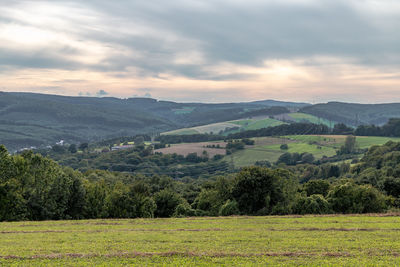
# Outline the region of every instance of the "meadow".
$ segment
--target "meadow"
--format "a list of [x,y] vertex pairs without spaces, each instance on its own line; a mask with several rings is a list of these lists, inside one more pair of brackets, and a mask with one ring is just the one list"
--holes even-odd
[[176,266],[243,265],[247,266],[268,265],[364,265],[384,266],[400,264],[400,217],[395,214],[372,214],[368,215],[346,215],[314,216],[220,217],[179,218],[161,219],[124,219],[65,221],[19,222],[0,222],[0,265],[62,265],[66,266],[109,265],[169,265]]
[[[295,153],[303,153],[305,152],[313,154],[316,159],[320,159],[324,156],[330,157],[335,155],[337,150],[345,143],[346,135],[289,135],[280,137],[260,137],[252,138],[256,143],[251,146],[246,146],[244,150],[237,151],[230,155],[224,157],[224,161],[233,162],[235,167],[240,167],[252,165],[259,161],[268,161],[272,163],[276,162],[281,155],[286,152]],[[221,141],[214,141],[212,142],[190,143],[172,144],[170,147],[156,150],[165,154],[171,154],[176,153],[185,156],[190,153],[196,153],[200,156],[204,150],[211,156],[218,155],[225,155],[225,149],[209,148],[208,146],[219,144],[221,148],[225,147],[225,143]],[[383,145],[389,141],[400,142],[400,138],[390,137],[379,137],[357,136],[356,141],[358,149],[367,149],[374,145]],[[281,144],[288,144],[288,149],[283,151],[280,147]]]
[[199,134],[212,133],[217,134],[222,131],[226,131],[222,135],[226,135],[239,132],[240,130],[244,131],[245,130],[255,130],[263,128],[272,127],[284,124],[284,122],[274,119],[269,118],[264,116],[265,117],[259,117],[250,119],[236,120],[217,123],[210,124],[188,128],[184,128],[162,133],[164,135],[184,135]]
[[223,122],[215,123],[199,126],[188,128],[183,128],[162,133],[162,135],[184,135],[199,134],[212,133],[216,134],[223,131],[223,135],[227,135],[237,133],[241,131],[254,130],[282,125],[287,123],[287,121],[298,122],[306,122],[318,124],[323,124],[331,127],[335,123],[309,114],[301,113],[289,113],[287,114],[277,115],[273,118],[268,116],[258,116],[250,118],[244,119],[234,120]]

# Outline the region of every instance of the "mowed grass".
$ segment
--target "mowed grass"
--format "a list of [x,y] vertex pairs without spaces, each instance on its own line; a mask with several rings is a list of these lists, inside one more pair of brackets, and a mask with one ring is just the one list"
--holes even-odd
[[326,126],[333,127],[335,123],[325,119],[316,117],[316,116],[310,114],[302,113],[290,113],[287,115],[293,119],[293,120],[297,122],[301,122],[305,121],[316,124],[325,124]]
[[[324,146],[328,146],[338,148],[343,145],[347,136],[345,135],[291,135],[289,136],[285,136],[285,138],[298,141],[305,142],[309,143],[314,142]],[[374,145],[383,145],[389,141],[400,142],[400,138],[392,137],[385,137],[363,136],[356,136],[356,142],[358,147],[362,149],[368,148]]]
[[388,141],[399,142],[400,142],[400,138],[388,137],[372,137],[358,136],[356,137],[357,145],[361,148],[368,148],[374,145],[382,145],[388,142]]
[[[191,143],[187,143],[173,144],[168,147],[154,150],[154,152],[165,154],[176,154],[186,156],[191,153],[197,153],[198,156],[201,156],[205,150],[208,154],[210,158],[216,155],[225,155],[226,152],[225,147],[226,144],[223,142],[218,142],[214,141],[216,142],[207,142]],[[208,147],[206,146],[213,146],[211,145],[218,146],[219,144],[220,148],[216,148]]]
[[244,265],[248,266],[271,265],[347,265],[355,266],[376,265],[384,266],[400,264],[400,217],[390,214],[378,215],[352,216],[295,216],[188,218],[63,221],[25,222],[0,223],[0,265],[28,265],[32,266],[55,265],[61,266],[114,265],[136,265],[193,266],[231,266]]
[[[281,155],[286,152],[293,153],[299,153],[299,154],[307,152],[313,154],[316,159],[320,159],[324,156],[333,156],[336,154],[336,150],[332,147],[326,146],[321,146],[316,144],[312,144],[300,142],[296,143],[295,142],[291,143],[286,140],[282,138],[279,144],[264,145],[262,146],[258,145],[245,147],[247,149],[233,153],[233,159],[235,167],[241,167],[245,166],[252,165],[258,161],[268,160],[272,163],[276,162]],[[288,145],[288,149],[284,150],[280,149],[281,144],[285,144],[286,142]],[[229,156],[227,156],[227,160],[230,160]]]
[[260,117],[258,118],[229,121],[217,123],[210,124],[188,128],[184,128],[162,133],[162,135],[185,135],[198,134],[211,133],[218,134],[222,131],[224,131],[229,128],[241,128],[239,129],[228,130],[222,134],[226,135],[239,132],[241,130],[256,130],[258,129],[272,127],[284,124],[286,123],[275,119]]
[[[234,166],[237,168],[252,165],[259,161],[268,161],[274,164],[284,152],[296,153],[303,153],[305,152],[313,154],[316,159],[320,159],[324,156],[330,157],[335,155],[337,150],[344,144],[347,136],[343,135],[290,135],[277,138],[268,137],[252,138],[255,142],[255,146],[247,146],[245,150],[238,151],[230,155],[225,157],[225,160],[231,162],[233,158]],[[357,136],[356,139],[357,147],[361,149],[366,149],[374,145],[383,145],[389,141],[400,142],[400,138],[384,137],[373,137]],[[280,149],[280,144],[288,144],[289,150],[283,150]],[[267,140],[275,140],[272,142]]]
[[230,121],[230,123],[236,124],[242,127],[242,130],[256,130],[258,129],[271,127],[278,126],[286,123],[275,119],[267,118],[260,117],[260,118],[249,119],[243,120]]

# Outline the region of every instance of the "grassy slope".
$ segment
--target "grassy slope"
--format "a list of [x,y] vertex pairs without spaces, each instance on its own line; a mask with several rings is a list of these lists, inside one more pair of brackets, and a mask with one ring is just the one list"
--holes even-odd
[[[226,135],[239,132],[241,130],[254,130],[282,125],[286,123],[285,122],[275,119],[268,118],[264,117],[259,117],[257,118],[228,121],[224,122],[189,128],[185,128],[163,133],[168,135],[185,135],[201,133],[209,133],[211,132],[216,133],[227,128],[240,127],[240,129],[233,130],[225,132],[224,135]],[[325,119],[319,118],[315,116],[309,114],[301,113],[291,113],[286,115],[296,122],[301,122],[305,121],[317,124],[321,123],[332,127],[335,123]]]
[[[221,130],[225,130],[227,128],[239,127],[244,130],[253,130],[270,127],[277,126],[285,123],[278,120],[267,118],[257,118],[255,119],[249,119],[229,121],[218,123],[209,124],[201,126],[194,127],[188,128],[184,128],[172,131],[161,133],[167,135],[184,135],[208,133],[212,132],[218,134]],[[232,130],[223,134],[226,135],[232,133],[238,132],[240,130]]]
[[[193,103],[179,103],[168,101],[158,101],[154,99],[140,98],[121,99],[108,97],[103,98],[91,97],[73,97],[26,93],[10,93],[0,92],[0,144],[4,144],[11,150],[26,147],[53,144],[62,139],[69,143],[89,142],[123,136],[132,136],[138,134],[154,134],[175,129],[191,127],[195,125],[204,125],[241,118],[244,112],[262,110],[268,107],[267,103],[229,103],[215,104]],[[269,100],[270,105],[278,104]],[[281,103],[290,106],[290,103]]]
[[[267,137],[251,138],[256,141],[254,146],[248,146],[243,150],[237,151],[230,155],[224,157],[224,160],[230,163],[233,159],[234,166],[237,168],[252,165],[259,161],[268,161],[272,163],[276,162],[281,155],[286,152],[295,153],[301,153],[305,152],[312,153],[317,160],[325,156],[334,156],[339,148],[344,144],[346,136],[342,135],[288,135],[290,136],[278,137]],[[389,141],[400,142],[400,138],[382,137],[356,137],[357,146],[361,149],[365,149],[375,145],[382,145]],[[174,152],[180,154],[185,154],[192,152],[198,152],[198,149],[194,149],[190,152],[185,144],[180,144],[178,145],[173,145]],[[288,144],[289,148],[288,150],[280,150],[280,144]],[[181,146],[182,152],[178,152]],[[192,143],[188,145],[194,147]]]
[[316,124],[325,124],[326,126],[333,127],[335,123],[328,120],[321,118],[317,118],[319,117],[310,114],[302,113],[291,113],[287,115],[292,118],[297,122],[307,121],[308,122]]
[[[312,153],[317,160],[325,156],[332,156],[336,154],[336,150],[344,143],[346,136],[341,135],[335,136],[329,136],[323,135],[319,136],[307,135],[293,135],[291,136],[286,136],[280,139],[275,139],[277,140],[276,144],[266,144],[262,141],[269,139],[269,137],[253,138],[255,141],[255,146],[249,146],[244,150],[236,152],[231,156],[226,156],[224,160],[231,162],[231,157],[233,157],[235,167],[241,167],[251,165],[258,161],[262,161],[266,160],[271,162],[275,162],[278,160],[279,156],[286,152],[295,153],[301,153],[305,152]],[[368,148],[374,145],[380,145],[384,144],[390,140],[400,142],[400,138],[380,137],[356,137],[356,141],[359,148],[363,149]],[[280,150],[280,144],[288,143],[289,149],[287,150]],[[291,140],[294,143],[290,143]]]
[[[280,150],[280,144],[261,146],[255,145],[254,147],[250,146],[243,151],[239,151],[233,154],[234,162],[235,167],[241,167],[254,164],[257,161],[267,160],[271,162],[275,162],[278,160],[279,156],[286,152],[295,153],[300,153],[307,152],[313,154],[316,159],[321,159],[324,155],[329,157],[335,155],[336,153],[334,148],[326,146],[319,146],[322,148],[318,148],[318,145],[314,144],[302,143],[288,143],[289,149],[287,150]],[[284,138],[281,143],[282,144],[287,142]],[[226,156],[227,160],[231,160],[230,156]]]
[[118,265],[134,264],[143,265],[204,266],[265,265],[349,265],[353,266],[368,265],[394,266],[399,264],[400,242],[399,217],[386,217],[377,215],[361,216],[338,216],[236,217],[163,219],[97,220],[0,223],[2,238],[0,245],[0,265],[56,265],[61,266]]

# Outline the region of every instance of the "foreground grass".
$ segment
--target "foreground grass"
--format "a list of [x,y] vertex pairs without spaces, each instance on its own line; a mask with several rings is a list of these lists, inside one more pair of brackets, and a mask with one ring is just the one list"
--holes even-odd
[[258,265],[262,264],[281,265],[400,265],[400,218],[395,216],[368,215],[370,216],[331,216],[315,217],[311,216],[265,217],[228,217],[206,218],[165,219],[97,220],[0,223],[0,265],[61,265],[74,266],[97,265],[126,265],[130,264],[147,265],[190,265],[194,266],[219,265]]

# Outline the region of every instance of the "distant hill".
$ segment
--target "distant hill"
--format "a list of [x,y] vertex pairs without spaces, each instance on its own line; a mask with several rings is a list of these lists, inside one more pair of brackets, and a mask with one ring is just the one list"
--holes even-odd
[[306,113],[332,121],[342,122],[348,125],[355,126],[366,124],[384,125],[390,118],[400,118],[400,103],[382,104],[359,104],[336,102],[329,102],[325,104],[318,104],[301,108],[300,112]]
[[122,99],[107,97],[102,98],[92,97],[74,97],[27,93],[14,93],[0,92],[0,144],[5,144],[10,151],[26,147],[49,145],[61,140],[71,143],[76,143],[100,140],[106,138],[156,133],[187,127],[191,127],[241,118],[250,112],[264,110],[268,107],[279,106],[290,108],[302,107],[304,104],[274,101],[270,100],[245,103],[206,104],[200,103],[178,103],[170,101],[159,101],[148,98],[136,98]]
[[272,100],[263,100],[259,101],[255,101],[250,103],[258,105],[275,106],[279,106],[294,107],[299,108],[309,106],[311,106],[311,104],[307,103],[288,102]]

